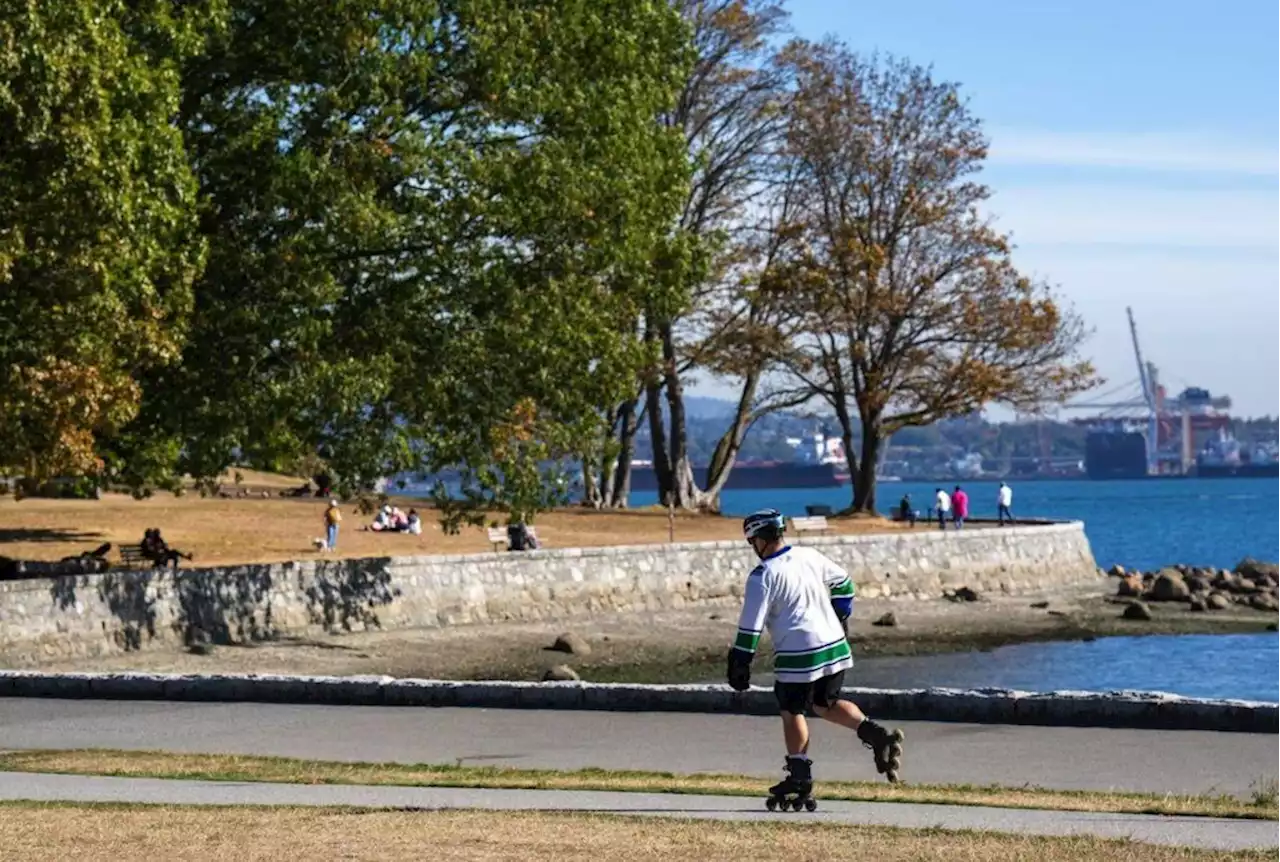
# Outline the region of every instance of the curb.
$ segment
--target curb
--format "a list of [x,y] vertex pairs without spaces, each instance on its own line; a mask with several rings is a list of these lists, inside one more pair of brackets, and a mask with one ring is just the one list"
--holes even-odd
[[[717,713],[776,716],[777,706],[771,689],[754,687],[740,694],[723,685],[652,685],[573,682],[457,681],[402,679],[386,676],[203,675],[128,673],[82,673],[52,674],[29,671],[0,671],[0,697],[278,703],[339,705]],[[1265,733],[1278,734],[1280,704],[1250,701],[1197,699],[1157,692],[1119,691],[1105,693],[1070,691],[1037,693],[993,688],[970,690],[940,688],[903,690],[847,688],[843,692],[869,714],[884,719],[1024,725]]]

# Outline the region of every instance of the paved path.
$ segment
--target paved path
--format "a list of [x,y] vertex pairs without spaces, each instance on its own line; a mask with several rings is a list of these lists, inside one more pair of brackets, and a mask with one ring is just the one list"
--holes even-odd
[[191,804],[333,805],[435,809],[568,810],[630,815],[654,815],[724,820],[752,820],[776,818],[860,825],[889,825],[905,827],[990,830],[1045,835],[1089,834],[1154,843],[1222,849],[1276,848],[1277,834],[1275,822],[1183,817],[1169,817],[890,803],[822,802],[818,813],[769,814],[760,799],[692,795],[563,791],[341,786],[156,780],[14,773],[0,772],[0,800],[49,800]]
[[[722,715],[279,705],[244,703],[216,704],[0,698],[0,748],[110,748],[271,755],[331,760],[484,764],[534,768],[601,768],[744,773],[776,780],[783,760],[777,718]],[[1277,778],[1280,739],[1275,735],[904,722],[907,739],[903,778],[922,783],[1027,784],[1064,789],[1117,789],[1155,792],[1248,794],[1253,781]],[[815,721],[813,751],[818,779],[877,779],[870,756],[846,731]]]

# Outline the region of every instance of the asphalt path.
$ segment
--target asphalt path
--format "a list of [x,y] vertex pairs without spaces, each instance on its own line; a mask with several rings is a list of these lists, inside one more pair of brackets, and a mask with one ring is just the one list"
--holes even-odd
[[821,802],[817,813],[768,813],[759,798],[603,792],[308,785],[188,781],[10,773],[0,772],[0,800],[16,800],[174,804],[335,805],[366,807],[566,811],[726,820],[760,820],[771,818],[844,824],[997,831],[1044,835],[1093,835],[1161,844],[1182,845],[1227,850],[1277,847],[1277,833],[1274,821],[1248,821],[1211,818],[1150,816],[891,803]]
[[[183,703],[0,698],[0,749],[61,749],[90,748],[268,755],[326,760],[481,765],[568,769],[589,768],[756,774],[771,783],[780,776],[784,753],[777,718],[703,714],[255,704],[251,703]],[[1029,785],[1062,789],[1124,790],[1186,794],[1225,793],[1248,796],[1253,786],[1277,781],[1280,738],[1273,734],[1256,734],[901,722],[906,735],[903,780],[921,783]],[[812,721],[815,779],[878,780],[870,755],[848,730]]]

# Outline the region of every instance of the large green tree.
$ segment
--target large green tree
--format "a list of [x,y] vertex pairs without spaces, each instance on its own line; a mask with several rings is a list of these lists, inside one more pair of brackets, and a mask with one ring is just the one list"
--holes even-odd
[[213,10],[203,4],[129,3],[106,0],[0,0],[0,473],[21,473],[31,484],[54,475],[100,473],[100,437],[114,433],[137,414],[141,393],[136,375],[177,361],[192,304],[191,288],[204,252],[195,217],[196,185],[185,155],[181,133],[172,122],[180,101],[179,68],[184,58],[198,51]]
[[359,0],[335,5],[286,0],[233,0],[227,22],[202,54],[183,65],[179,121],[201,193],[200,231],[209,243],[208,263],[195,287],[191,325],[181,362],[144,378],[145,408],[117,443],[118,461],[135,482],[178,471],[212,477],[235,459],[279,467],[316,453],[351,487],[405,468],[456,463],[479,467],[494,461],[493,430],[532,406],[549,440],[587,435],[592,405],[621,399],[644,355],[640,342],[613,324],[671,289],[671,281],[647,277],[657,246],[679,207],[687,174],[681,140],[654,120],[673,103],[685,68],[687,37],[677,12],[652,0]]

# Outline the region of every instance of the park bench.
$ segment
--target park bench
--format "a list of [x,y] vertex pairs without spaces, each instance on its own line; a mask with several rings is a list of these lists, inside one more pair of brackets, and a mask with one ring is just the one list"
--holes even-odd
[[123,545],[119,546],[120,555],[123,566],[130,569],[137,568],[151,568],[155,566],[154,560],[144,555],[140,545],[134,544],[132,545]]
[[790,518],[789,528],[797,534],[808,533],[825,533],[830,530],[830,526],[825,516],[813,516],[809,517],[802,517]]
[[[493,549],[496,552],[508,546],[508,533],[506,527],[490,527],[487,529],[488,541],[494,546]],[[536,540],[538,539],[536,528],[530,526],[528,529],[529,534]]]

